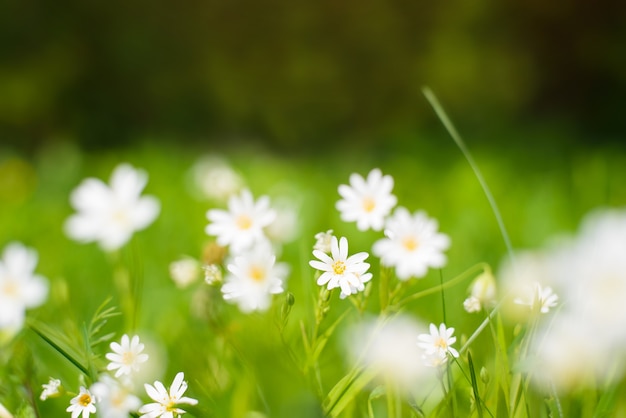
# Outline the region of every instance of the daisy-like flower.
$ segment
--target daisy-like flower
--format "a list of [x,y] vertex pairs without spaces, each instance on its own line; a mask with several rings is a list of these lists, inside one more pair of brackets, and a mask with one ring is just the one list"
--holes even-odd
[[140,342],[139,338],[136,334],[131,340],[128,335],[124,334],[121,339],[121,343],[113,342],[109,345],[113,353],[107,353],[106,357],[110,362],[107,367],[107,370],[116,370],[115,377],[119,377],[125,375],[131,375],[131,373],[138,371],[140,364],[148,360],[148,355],[143,353],[144,348],[144,344]]
[[341,297],[344,298],[350,295],[364,290],[364,284],[372,279],[372,274],[366,272],[371,266],[363,261],[370,255],[366,252],[360,252],[348,257],[348,242],[346,238],[342,236],[339,241],[336,236],[332,236],[331,241],[330,256],[324,252],[319,250],[314,250],[313,255],[320,260],[313,260],[309,261],[310,266],[323,272],[317,280],[317,284],[321,286],[327,285],[328,290],[338,287],[341,289]]
[[26,309],[37,307],[45,301],[48,291],[47,281],[41,276],[34,274],[38,259],[37,252],[18,243],[14,242],[7,245],[4,250],[0,264],[0,329],[19,330],[24,322]]
[[378,231],[383,228],[385,218],[390,212],[397,202],[397,198],[391,194],[394,185],[393,178],[387,174],[383,176],[381,170],[376,168],[369,173],[366,179],[355,173],[351,174],[350,179],[350,185],[339,185],[338,190],[342,198],[336,203],[336,207],[340,212],[341,220],[348,222],[357,222],[357,228],[362,231],[371,229]]
[[137,411],[141,405],[141,401],[137,396],[133,395],[129,389],[125,387],[118,381],[107,375],[100,376],[99,381],[93,384],[90,389],[93,394],[98,400],[98,412],[101,417],[106,418],[128,418],[130,412]]
[[184,372],[179,372],[175,377],[173,382],[168,391],[160,381],[155,381],[154,385],[144,384],[147,395],[156,402],[143,405],[139,410],[141,417],[152,418],[162,417],[163,418],[173,418],[176,416],[184,414],[186,411],[177,407],[180,404],[196,405],[199,402],[195,399],[183,396],[188,386],[184,380]]
[[513,299],[516,304],[529,306],[531,310],[540,312],[544,314],[548,313],[550,309],[556,306],[558,301],[558,295],[554,293],[551,287],[543,287],[537,282],[535,282],[532,291],[528,292],[529,294],[524,297],[520,297]]
[[67,412],[71,412],[71,418],[76,418],[80,416],[83,418],[89,418],[91,413],[96,413],[95,399],[91,392],[87,389],[81,385],[78,395],[71,399],[70,405],[66,410]]
[[391,217],[387,219],[385,230],[386,237],[375,242],[373,246],[373,253],[380,258],[383,265],[390,267],[395,267],[397,277],[401,280],[407,280],[412,277],[420,278],[426,275],[428,268],[441,268],[446,264],[447,258],[443,252],[449,248],[450,240],[448,236],[438,232],[438,223],[435,219],[429,218],[425,212],[419,211],[412,215],[406,208],[398,207]]
[[40,396],[40,400],[45,401],[47,398],[56,396],[60,394],[60,390],[59,389],[61,385],[61,380],[50,377],[49,382],[42,385],[43,390]]
[[228,210],[212,209],[207,212],[207,217],[210,222],[205,230],[208,235],[216,236],[218,245],[229,246],[233,252],[237,253],[247,249],[253,245],[266,239],[263,229],[275,220],[276,212],[270,208],[270,202],[268,196],[262,196],[255,202],[253,196],[249,190],[245,189],[238,195],[230,196],[228,204]]
[[429,327],[430,334],[421,334],[417,337],[418,341],[417,345],[424,350],[424,355],[423,357],[427,365],[431,366],[445,363],[447,359],[448,354],[456,358],[460,357],[458,351],[450,346],[456,342],[456,337],[453,336],[454,328],[447,328],[443,322],[437,329],[436,325],[431,323]]
[[160,210],[159,200],[151,196],[140,196],[147,183],[148,177],[144,171],[135,169],[130,164],[120,164],[114,170],[111,177],[109,186],[97,178],[86,178],[70,195],[71,205],[79,212],[71,216],[65,223],[65,232],[69,237],[82,243],[97,242],[101,248],[107,251],[113,251],[123,246],[132,236],[134,232],[146,228],[155,220]]
[[284,292],[283,283],[288,273],[288,267],[283,263],[276,263],[276,258],[269,245],[261,245],[256,247],[251,251],[236,256],[233,263],[227,265],[230,274],[226,276],[224,284],[221,289],[225,300],[231,302],[237,303],[239,308],[242,312],[261,311],[267,310],[271,303],[271,295]]

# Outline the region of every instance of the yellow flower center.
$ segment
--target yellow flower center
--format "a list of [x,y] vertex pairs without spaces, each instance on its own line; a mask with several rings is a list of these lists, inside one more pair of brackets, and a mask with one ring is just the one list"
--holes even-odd
[[132,352],[126,351],[128,352],[124,352],[122,356],[122,363],[124,363],[126,365],[130,365],[134,362],[135,358],[135,354]]
[[419,245],[418,241],[413,237],[407,237],[402,240],[402,246],[409,251],[413,251],[416,250]]
[[438,337],[435,341],[434,343],[435,347],[440,348],[447,351],[448,345],[445,339],[441,337]]
[[90,395],[86,393],[83,393],[83,394],[79,396],[77,403],[82,406],[84,407],[88,406],[91,402],[92,400]]
[[376,205],[376,204],[375,200],[369,197],[365,197],[362,202],[362,206],[365,211],[369,213],[373,211]]
[[249,216],[245,215],[241,215],[237,217],[236,223],[237,227],[242,230],[246,230],[250,228],[252,225],[252,220]]
[[332,266],[334,273],[338,275],[342,275],[345,271],[346,270],[346,266],[344,262],[342,261],[336,261]]
[[12,280],[8,280],[2,285],[1,289],[1,293],[9,297],[18,295],[18,287],[16,283]]
[[249,277],[251,277],[254,281],[259,282],[263,281],[266,276],[265,272],[266,273],[264,269],[254,266],[250,268],[249,273]]

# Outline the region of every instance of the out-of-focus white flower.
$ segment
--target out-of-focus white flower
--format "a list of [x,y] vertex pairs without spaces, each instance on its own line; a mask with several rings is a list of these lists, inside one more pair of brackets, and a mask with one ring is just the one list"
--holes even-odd
[[192,258],[186,257],[170,263],[169,268],[170,277],[172,278],[178,287],[185,288],[197,280],[200,275],[200,265],[198,261]]
[[82,386],[80,386],[79,394],[70,400],[70,406],[66,410],[67,412],[71,412],[71,418],[76,418],[80,415],[83,418],[89,418],[91,413],[96,413],[96,409],[95,402],[96,400],[89,390]]
[[532,312],[540,312],[544,314],[548,313],[551,309],[557,305],[558,297],[553,291],[551,287],[543,287],[537,282],[535,282],[522,298],[520,297],[513,299],[516,304],[529,306]]
[[339,211],[342,220],[348,222],[356,222],[358,229],[364,231],[370,228],[377,231],[383,228],[385,218],[390,212],[397,202],[397,198],[391,194],[394,185],[393,178],[387,174],[383,176],[381,170],[376,168],[370,171],[367,177],[367,180],[358,174],[354,173],[350,175],[350,185],[340,185],[338,189],[342,199],[337,202],[336,206]]
[[0,418],[13,418],[13,416],[0,402]]
[[148,359],[148,355],[142,352],[144,349],[144,345],[139,341],[139,336],[135,335],[130,339],[128,335],[124,334],[121,339],[121,343],[113,342],[109,345],[113,353],[107,353],[106,357],[110,362],[106,369],[111,371],[116,370],[115,377],[119,377],[124,375],[128,376],[139,370],[140,364],[146,362]]
[[314,245],[314,250],[318,250],[327,253],[331,253],[331,245],[333,234],[333,230],[331,229],[324,232],[320,232],[314,235],[315,240],[316,238],[316,242]]
[[40,396],[40,400],[44,401],[50,397],[54,397],[60,394],[59,388],[61,387],[61,380],[50,377],[49,382],[42,385],[43,390]]
[[377,372],[380,382],[385,384],[393,383],[395,387],[404,391],[411,391],[424,379],[432,377],[430,371],[426,369],[420,358],[420,350],[415,343],[415,338],[425,330],[424,326],[407,316],[395,316],[385,322],[373,320],[367,320],[359,323],[348,330],[345,340],[346,349],[353,359],[358,359],[365,366]]
[[28,248],[19,243],[9,243],[5,248],[0,263],[0,330],[4,329],[13,331],[17,331],[23,326],[26,310],[41,305],[46,299],[48,292],[48,285],[46,279],[39,275],[33,274],[38,260],[36,251]]
[[296,203],[288,199],[282,198],[273,201],[273,207],[277,214],[275,220],[264,229],[266,235],[272,242],[281,243],[285,243],[292,242],[298,235],[300,231],[300,226],[299,209]]
[[133,395],[131,391],[116,380],[107,375],[100,376],[99,381],[93,384],[90,389],[93,394],[98,400],[98,412],[100,417],[105,418],[128,418],[130,412],[137,411],[141,405],[141,401],[137,396]]
[[199,402],[195,399],[183,396],[188,386],[184,379],[184,372],[179,372],[175,377],[169,391],[164,386],[160,381],[155,381],[154,385],[144,384],[147,395],[156,402],[143,405],[139,410],[141,417],[152,418],[156,418],[160,417],[167,418],[172,418],[175,416],[184,414],[186,411],[177,407],[181,404],[195,405]]
[[131,165],[125,163],[117,166],[112,173],[109,186],[97,178],[87,178],[73,191],[70,197],[71,203],[78,213],[69,217],[65,224],[65,232],[71,238],[83,243],[96,242],[106,251],[112,251],[118,249],[128,242],[134,232],[146,228],[156,219],[160,210],[160,202],[153,196],[140,196],[147,183],[148,177],[144,171],[133,168]]
[[438,232],[438,222],[434,219],[428,217],[425,212],[419,211],[411,215],[406,208],[398,207],[394,212],[392,216],[387,219],[385,230],[386,237],[375,242],[373,248],[373,253],[381,258],[381,263],[386,266],[395,268],[397,277],[401,280],[407,280],[412,277],[420,278],[426,275],[428,268],[440,268],[446,265],[447,259],[443,252],[449,248],[450,240],[448,236]]
[[209,285],[213,285],[221,283],[223,278],[221,269],[218,265],[214,264],[210,264],[202,267],[205,277],[205,282]]
[[480,311],[485,307],[492,306],[496,300],[496,286],[495,279],[490,271],[485,271],[476,278],[472,283],[470,289],[470,295],[464,302],[464,307],[467,312],[471,313]]
[[423,357],[426,365],[431,366],[445,363],[447,359],[448,354],[456,358],[460,357],[458,351],[450,346],[456,342],[456,337],[453,338],[454,328],[446,328],[446,326],[443,322],[438,329],[435,324],[430,324],[429,328],[430,334],[421,334],[417,337],[418,341],[417,345],[424,350],[424,355]]
[[242,178],[231,166],[225,159],[215,156],[206,156],[201,159],[193,166],[192,171],[193,180],[197,188],[202,194],[210,199],[221,201],[225,201],[232,195],[240,191],[244,183]]
[[259,245],[249,252],[243,253],[235,257],[233,262],[227,266],[229,272],[221,289],[225,300],[237,303],[240,310],[244,312],[259,311],[264,311],[268,309],[271,303],[271,295],[284,292],[283,285],[289,270],[285,263],[276,263],[276,258],[269,245]]
[[344,298],[350,295],[364,290],[364,284],[372,279],[372,274],[367,272],[370,265],[363,261],[370,255],[366,252],[360,252],[348,257],[348,242],[346,238],[342,236],[339,241],[336,236],[332,236],[331,241],[331,256],[319,250],[314,250],[313,255],[320,260],[313,260],[309,261],[310,266],[323,272],[316,282],[321,286],[327,285],[328,290],[338,287],[341,289],[341,297]]
[[255,202],[251,192],[246,189],[239,194],[231,196],[228,203],[228,210],[212,209],[207,212],[207,217],[210,222],[205,229],[208,235],[216,236],[218,245],[229,246],[234,254],[248,249],[255,244],[268,240],[264,234],[263,229],[275,220],[276,212],[270,208],[270,202],[268,196],[262,196]]

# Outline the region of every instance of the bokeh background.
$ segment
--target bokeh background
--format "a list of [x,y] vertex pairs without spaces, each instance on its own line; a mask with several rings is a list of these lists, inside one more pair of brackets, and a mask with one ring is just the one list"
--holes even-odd
[[393,0],[292,2],[214,1],[169,2],[165,1],[104,2],[7,0],[0,7],[0,139],[24,151],[62,138],[93,149],[143,140],[211,143],[257,140],[282,151],[321,151],[331,144],[354,144],[363,147],[395,143],[402,147],[438,127],[420,91],[424,84],[433,89],[462,128],[476,142],[503,146],[515,142],[576,146],[580,144],[621,143],[626,123],[623,112],[626,89],[626,6],[607,0],[592,3],[584,1],[436,2]]

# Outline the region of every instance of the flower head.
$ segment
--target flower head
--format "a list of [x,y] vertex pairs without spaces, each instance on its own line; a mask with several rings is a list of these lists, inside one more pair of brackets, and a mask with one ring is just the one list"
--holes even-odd
[[85,179],[70,195],[71,205],[79,212],[71,216],[65,223],[66,234],[73,239],[83,243],[96,242],[106,251],[112,251],[120,248],[131,238],[134,232],[146,228],[155,220],[160,210],[159,200],[151,196],[140,196],[147,182],[148,177],[144,171],[135,169],[130,164],[121,164],[114,169],[110,181],[110,187],[99,179],[91,178]]
[[417,337],[418,341],[417,345],[425,351],[423,357],[427,365],[432,366],[443,364],[447,359],[448,353],[454,357],[459,357],[458,351],[450,346],[456,342],[456,337],[452,336],[454,332],[454,328],[446,328],[445,324],[441,323],[438,329],[435,324],[430,324],[429,328],[430,334],[421,334]]
[[113,342],[109,345],[113,353],[107,353],[106,357],[110,362],[107,367],[107,370],[116,370],[115,377],[125,375],[127,376],[139,370],[139,365],[148,360],[148,355],[143,353],[144,344],[140,343],[138,335],[133,336],[131,340],[128,335],[124,334],[121,339],[121,343]]
[[284,292],[283,283],[288,273],[288,267],[283,263],[276,263],[276,258],[269,245],[261,245],[248,252],[240,254],[234,258],[234,262],[227,266],[229,272],[221,289],[225,300],[237,303],[241,311],[246,312],[266,310],[271,304],[271,295]]
[[89,418],[91,413],[96,413],[95,399],[91,392],[87,389],[81,385],[79,392],[79,394],[70,400],[70,406],[66,410],[67,412],[71,412],[71,418],[76,418],[80,415],[83,418]]
[[470,313],[477,312],[483,309],[483,308],[494,304],[496,299],[496,283],[494,278],[490,271],[486,271],[481,274],[472,282],[470,290],[470,295],[463,303],[465,310]]
[[42,385],[43,390],[40,396],[40,400],[45,401],[48,397],[52,397],[56,396],[60,394],[61,380],[50,377],[49,382]]
[[542,287],[538,282],[534,282],[534,284],[525,297],[519,297],[514,300],[516,304],[529,306],[531,310],[540,312],[544,314],[549,312],[551,308],[555,307],[557,305],[558,297],[553,291],[551,287]]
[[207,217],[210,222],[205,230],[208,235],[216,236],[218,245],[230,246],[231,250],[236,253],[247,249],[255,244],[266,240],[263,229],[274,221],[277,213],[271,209],[268,196],[262,196],[255,202],[250,191],[246,189],[238,195],[230,196],[228,204],[228,211],[219,209],[212,209],[207,212]]
[[19,330],[22,326],[24,321],[26,309],[37,307],[45,301],[48,291],[47,281],[41,276],[34,274],[38,259],[37,253],[19,243],[14,242],[7,245],[4,250],[0,262],[0,329]]
[[333,230],[331,229],[325,232],[321,232],[317,233],[314,237],[316,241],[313,248],[320,251],[327,253],[331,253],[331,243],[333,234]]
[[132,411],[137,411],[141,404],[139,398],[132,394],[130,390],[122,385],[121,383],[107,375],[100,376],[99,381],[93,384],[90,389],[93,394],[98,400],[99,415],[108,418],[127,418]]
[[340,185],[338,191],[342,198],[336,204],[337,209],[340,211],[342,220],[348,222],[357,222],[357,229],[364,231],[370,228],[379,232],[383,227],[385,218],[397,202],[397,198],[391,194],[394,185],[393,178],[387,174],[383,176],[380,169],[372,169],[367,177],[367,180],[358,174],[354,173],[350,176],[350,185]]
[[437,221],[428,217],[424,211],[415,212],[412,216],[406,208],[398,207],[386,223],[385,232],[386,238],[381,239],[374,243],[373,250],[374,254],[381,257],[381,263],[386,266],[395,267],[396,273],[399,279],[406,280],[413,276],[419,278],[426,275],[428,268],[441,268],[446,264],[447,258],[443,252],[450,247],[450,240],[448,236],[437,231],[438,227]]
[[180,404],[196,405],[199,402],[195,399],[183,396],[188,386],[184,380],[184,372],[179,372],[175,377],[173,382],[168,391],[160,381],[155,381],[154,385],[144,384],[147,395],[156,402],[143,405],[139,410],[141,417],[152,418],[174,418],[175,414],[179,415],[187,412],[177,407]]
[[170,276],[178,287],[182,288],[186,287],[198,279],[200,275],[200,265],[198,261],[192,258],[187,257],[171,262],[169,268]]
[[336,236],[332,236],[331,241],[331,252],[330,256],[324,252],[319,250],[314,250],[313,255],[319,260],[313,260],[309,261],[310,266],[323,272],[316,282],[321,286],[326,285],[329,290],[338,287],[341,289],[341,297],[344,298],[350,295],[364,290],[364,284],[372,279],[372,274],[367,272],[370,265],[363,261],[370,255],[366,252],[361,252],[348,257],[348,240],[343,236],[339,241]]

